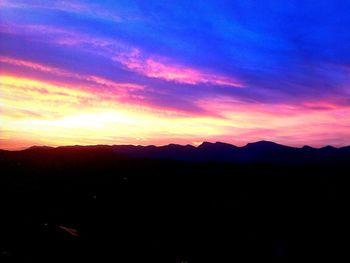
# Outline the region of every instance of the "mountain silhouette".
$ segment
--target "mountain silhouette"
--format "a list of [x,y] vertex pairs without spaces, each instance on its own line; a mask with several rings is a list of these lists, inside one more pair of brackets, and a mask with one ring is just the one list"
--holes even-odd
[[315,148],[308,146],[297,148],[266,141],[257,141],[241,147],[221,142],[204,142],[198,146],[171,144],[162,146],[108,145],[47,147],[35,146],[19,151],[0,150],[0,200],[2,204],[0,222],[0,262],[79,262],[83,261],[104,262],[261,262],[300,262],[342,262],[348,254],[348,249],[343,240],[349,222],[346,208],[349,202],[347,169],[350,158],[350,146],[338,148],[330,146]]
[[18,152],[46,152],[50,153],[71,152],[97,153],[98,152],[130,157],[157,159],[163,159],[187,161],[217,161],[247,163],[287,163],[328,162],[344,162],[350,160],[350,146],[338,148],[331,146],[327,146],[320,148],[315,148],[308,146],[304,146],[300,148],[287,146],[268,141],[259,141],[250,143],[240,147],[231,144],[220,142],[204,142],[198,146],[171,144],[162,146],[120,145],[68,146],[53,147],[43,146],[33,146],[25,150]]

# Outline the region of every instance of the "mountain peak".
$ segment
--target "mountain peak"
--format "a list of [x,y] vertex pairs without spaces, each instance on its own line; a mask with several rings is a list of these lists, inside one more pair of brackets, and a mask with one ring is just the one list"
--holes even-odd
[[55,147],[47,146],[39,146],[35,145],[33,146],[32,146],[26,149],[27,150],[47,150],[52,149]]
[[329,145],[325,146],[319,149],[322,151],[325,152],[333,152],[337,150],[337,148]]
[[209,142],[205,141],[201,143],[198,147],[199,148],[201,148],[213,145],[214,143]]
[[336,149],[334,146],[328,145],[321,148],[322,149]]
[[301,149],[308,150],[314,150],[317,149],[308,145],[304,145]]
[[204,142],[198,146],[199,149],[208,148],[237,148],[237,146],[233,145],[228,143],[218,142],[213,143],[205,141],[206,142]]
[[254,142],[246,144],[244,147],[250,147],[248,148],[253,147],[288,147],[271,141],[262,140],[260,141]]

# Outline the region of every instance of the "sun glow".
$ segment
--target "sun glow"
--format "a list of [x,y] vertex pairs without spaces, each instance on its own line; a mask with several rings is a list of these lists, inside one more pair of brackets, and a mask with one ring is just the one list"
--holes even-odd
[[9,148],[3,141],[12,142],[13,148],[17,148],[15,141],[19,141],[23,144],[22,138],[29,138],[29,145],[33,142],[46,145],[87,144],[142,143],[151,143],[160,144],[170,139],[180,140],[184,137],[212,136],[220,134],[223,121],[205,117],[188,117],[180,116],[169,119],[167,111],[154,110],[146,107],[134,107],[117,102],[117,95],[111,100],[101,100],[100,95],[61,85],[35,80],[6,75],[0,77],[1,88],[0,109],[2,113],[1,120],[2,131],[0,141],[3,145],[2,147]]
[[[88,88],[64,83],[60,84],[42,80],[24,78],[12,75],[2,75],[0,79],[1,88],[0,99],[0,148],[11,149],[16,149],[38,144],[57,146],[62,145],[79,144],[83,145],[100,144],[166,144],[170,142],[195,144],[205,140],[219,140],[242,144],[242,139],[249,141],[257,140],[261,136],[267,139],[276,140],[283,143],[299,137],[302,133],[304,138],[324,137],[329,140],[324,131],[330,127],[339,134],[343,134],[347,140],[347,127],[334,120],[349,121],[348,108],[333,105],[330,107],[319,102],[318,107],[328,108],[320,112],[313,107],[306,109],[311,102],[302,107],[289,107],[285,105],[254,105],[237,101],[227,101],[223,99],[205,101],[198,100],[198,105],[221,115],[211,117],[205,114],[199,115],[183,115],[163,109],[157,109],[141,104],[130,104],[124,101],[119,101],[121,95],[116,91],[93,92]],[[314,146],[321,142],[315,141]],[[308,123],[307,127],[302,123]],[[236,135],[233,139],[232,134]]]

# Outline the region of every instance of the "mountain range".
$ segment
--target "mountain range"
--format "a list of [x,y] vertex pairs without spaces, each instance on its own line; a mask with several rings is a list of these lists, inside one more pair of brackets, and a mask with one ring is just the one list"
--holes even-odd
[[350,147],[337,148],[329,146],[321,148],[304,147],[296,148],[261,140],[241,147],[219,142],[213,143],[205,142],[198,146],[169,144],[164,146],[103,145],[89,146],[67,146],[57,147],[35,146],[19,151],[0,151],[0,199],[1,203],[0,232],[0,262],[79,262],[83,261],[104,262],[258,262],[342,262],[348,255],[348,248],[344,239],[349,220],[347,215],[349,179],[346,173],[350,159]]
[[212,142],[204,142],[198,146],[171,144],[163,146],[156,146],[152,145],[148,146],[120,145],[70,146],[51,147],[45,146],[33,146],[25,150],[18,152],[25,153],[52,153],[75,152],[106,153],[114,155],[120,155],[130,157],[177,160],[186,161],[217,161],[247,163],[287,163],[338,162],[345,162],[350,161],[350,146],[338,148],[331,146],[327,146],[320,148],[315,148],[308,146],[299,148],[287,146],[268,141],[258,141],[239,147],[231,144],[220,142],[210,143]]

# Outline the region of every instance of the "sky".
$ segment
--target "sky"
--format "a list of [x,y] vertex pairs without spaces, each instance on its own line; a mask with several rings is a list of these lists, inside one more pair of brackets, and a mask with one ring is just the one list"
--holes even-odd
[[197,145],[204,141],[222,141],[241,146],[253,141],[267,140],[292,146],[310,145],[316,147],[350,145],[350,1],[332,0],[285,0],[228,0],[157,1],[131,0],[52,1],[46,0],[0,0],[0,149],[19,149],[35,145],[76,145],[109,144],[162,145],[172,143]]

